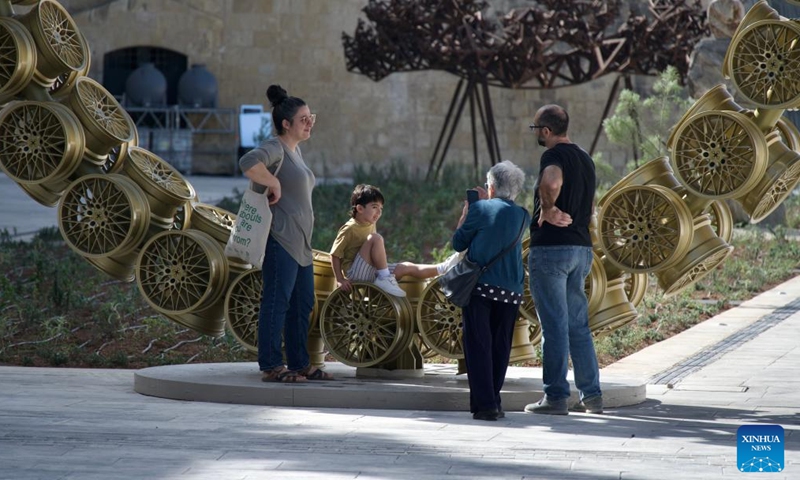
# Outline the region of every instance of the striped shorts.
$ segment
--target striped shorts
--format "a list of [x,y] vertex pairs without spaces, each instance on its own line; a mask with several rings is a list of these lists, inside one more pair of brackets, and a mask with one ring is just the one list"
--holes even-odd
[[[358,253],[355,258],[353,263],[346,273],[347,278],[351,281],[373,282],[375,280],[377,273],[377,269],[371,265]],[[393,273],[397,263],[389,263],[388,266],[390,273]]]

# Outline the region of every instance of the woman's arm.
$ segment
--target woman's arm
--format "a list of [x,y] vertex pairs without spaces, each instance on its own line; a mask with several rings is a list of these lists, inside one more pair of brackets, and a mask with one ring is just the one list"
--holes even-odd
[[281,195],[281,186],[280,182],[267,168],[263,163],[257,163],[249,169],[243,172],[246,177],[255,183],[268,187],[268,197],[270,205],[277,203],[280,199]]

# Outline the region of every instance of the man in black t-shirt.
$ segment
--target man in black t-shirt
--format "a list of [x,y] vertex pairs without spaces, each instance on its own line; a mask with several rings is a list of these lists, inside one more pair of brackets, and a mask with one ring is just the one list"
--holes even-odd
[[532,413],[567,415],[570,386],[567,380],[568,363],[571,356],[576,384],[582,401],[571,410],[602,414],[602,395],[600,387],[598,363],[588,323],[588,303],[584,288],[585,280],[590,271],[593,258],[589,226],[592,214],[596,183],[595,166],[590,156],[568,138],[569,115],[561,106],[547,105],[538,110],[530,127],[537,136],[538,144],[547,148],[541,158],[539,176],[535,186],[533,219],[530,229],[530,250],[529,259],[530,289],[542,328],[543,340],[543,382],[545,395],[540,402],[527,405],[524,411]]

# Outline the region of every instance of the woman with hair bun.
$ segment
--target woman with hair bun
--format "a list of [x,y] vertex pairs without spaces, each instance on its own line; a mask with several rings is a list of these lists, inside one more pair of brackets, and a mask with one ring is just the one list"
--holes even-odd
[[[267,140],[240,158],[239,164],[243,172],[251,181],[250,188],[260,193],[267,191],[273,218],[262,268],[263,288],[258,327],[258,361],[263,381],[293,383],[315,380],[332,380],[333,376],[311,365],[307,347],[309,320],[315,301],[311,241],[314,219],[312,205],[312,193],[316,178],[304,161],[298,144],[310,138],[316,117],[302,99],[288,95],[279,85],[270,85],[266,94],[272,106],[272,117],[276,137]],[[287,365],[283,364],[282,343],[285,347]]]

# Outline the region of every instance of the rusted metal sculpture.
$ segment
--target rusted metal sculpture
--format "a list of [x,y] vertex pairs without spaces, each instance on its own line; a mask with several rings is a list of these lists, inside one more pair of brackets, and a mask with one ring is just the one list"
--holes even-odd
[[[364,74],[376,82],[393,73],[426,70],[443,70],[460,77],[429,166],[428,175],[439,172],[459,119],[468,100],[472,125],[474,160],[477,169],[476,106],[486,139],[492,165],[501,159],[488,86],[518,89],[547,89],[583,83],[609,73],[654,75],[671,65],[676,67],[682,80],[688,71],[688,58],[694,46],[707,32],[704,10],[698,0],[649,0],[646,12],[630,11],[626,19],[621,17],[629,2],[622,0],[535,0],[535,6],[512,11],[498,19],[487,19],[483,13],[488,7],[487,2],[476,0],[371,0],[364,10],[367,21],[360,19],[353,36],[342,34],[348,71]],[[616,82],[609,100],[613,99],[619,86]]]

